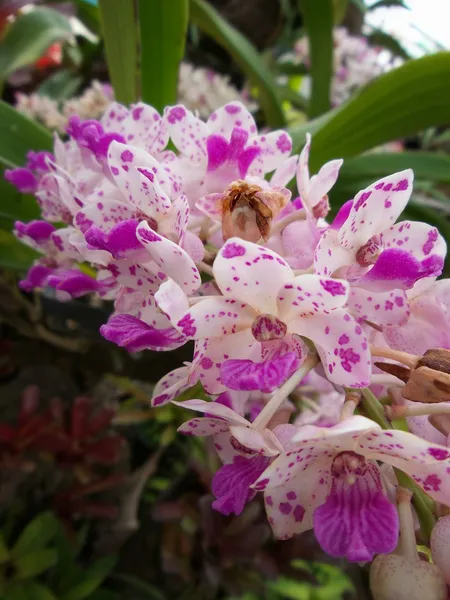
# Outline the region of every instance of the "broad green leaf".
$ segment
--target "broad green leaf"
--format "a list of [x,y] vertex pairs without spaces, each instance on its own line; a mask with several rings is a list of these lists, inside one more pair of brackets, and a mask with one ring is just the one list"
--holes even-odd
[[58,41],[64,41],[73,37],[69,21],[59,12],[50,8],[40,7],[18,16],[8,29],[0,44],[0,79],[4,79],[7,75],[20,68],[33,63],[47,50],[50,45]]
[[35,122],[25,117],[5,102],[0,101],[0,163],[8,167],[20,166],[24,163],[26,154],[30,150],[51,150],[53,145],[52,137],[49,131]]
[[402,58],[408,60],[411,58],[407,51],[403,47],[399,41],[393,36],[381,30],[377,29],[367,36],[367,39],[371,45],[375,46],[379,46],[384,48],[388,50],[394,55]]
[[347,11],[349,0],[333,0],[333,6],[334,18],[333,16],[334,25],[340,25],[345,17]]
[[139,0],[139,15],[141,50],[141,93],[143,101],[147,102],[161,112],[165,106],[176,103],[179,66],[184,54],[185,40],[188,23],[189,0],[171,0],[170,2],[158,0]]
[[[55,534],[57,527],[57,521],[54,515],[49,512],[45,512],[36,517],[25,527],[11,551],[11,555],[15,559],[26,556],[28,554],[45,548]],[[0,232],[0,245],[2,239],[6,232]],[[11,234],[7,234],[14,238]]]
[[309,114],[311,118],[321,115],[330,109],[330,92],[333,73],[333,5],[332,0],[323,0],[319,2],[315,0],[298,0],[303,15],[309,43],[311,65],[310,69],[311,83],[311,92]]
[[258,94],[258,100],[265,115],[267,123],[272,127],[278,127],[285,124],[285,116],[277,92],[277,87],[272,75],[254,46],[239,32],[222,18],[214,8],[203,0],[190,0],[190,19],[202,31],[211,37],[228,51],[237,64],[250,81],[253,86],[257,88]]
[[[450,51],[437,54],[410,61],[398,68],[380,77],[362,90],[353,98],[333,112],[332,116],[325,115],[324,120],[317,129],[313,137],[310,166],[313,172],[329,159],[351,157],[387,142],[407,136],[432,126],[444,125],[450,122],[450,76]],[[304,130],[297,140],[293,130],[295,150],[299,148],[304,138]]]
[[137,19],[134,0],[99,0],[100,17],[109,74],[114,89],[116,101],[126,104],[134,103],[138,98],[137,79],[137,54],[138,42]]
[[61,69],[42,83],[37,90],[37,93],[42,96],[46,96],[55,100],[60,101],[73,97],[79,88],[82,82],[82,77],[67,69]]
[[15,577],[19,580],[31,578],[40,574],[47,570],[55,564],[57,560],[57,551],[52,548],[45,548],[30,553],[17,559],[15,563],[17,570]]
[[98,561],[91,567],[85,571],[82,581],[76,585],[69,591],[64,594],[62,594],[60,600],[82,600],[89,597],[102,583],[113,569],[117,561],[116,556],[106,556]]
[[395,172],[409,168],[413,169],[415,175],[415,179],[422,179],[436,181],[444,183],[450,183],[450,155],[424,152],[407,151],[396,153],[383,152],[370,154],[345,160],[339,174],[338,183],[346,182],[357,179],[371,179],[374,181],[387,175]]

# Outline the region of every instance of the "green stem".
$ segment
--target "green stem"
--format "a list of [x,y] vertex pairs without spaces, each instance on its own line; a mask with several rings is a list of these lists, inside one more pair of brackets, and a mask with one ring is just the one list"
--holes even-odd
[[[435,518],[433,514],[435,506],[434,501],[428,497],[426,493],[407,475],[398,469],[394,469],[399,484],[410,489],[413,493],[413,504],[417,514],[420,524],[421,532],[425,543],[429,543],[430,535],[435,523]],[[383,407],[374,394],[367,388],[360,390],[351,390],[361,393],[363,397],[361,406],[366,416],[378,424],[384,429],[392,429],[393,427],[386,418]]]

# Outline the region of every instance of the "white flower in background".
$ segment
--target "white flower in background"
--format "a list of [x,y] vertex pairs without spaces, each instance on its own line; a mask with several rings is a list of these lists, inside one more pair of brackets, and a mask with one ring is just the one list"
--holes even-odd
[[[334,62],[331,98],[333,106],[342,104],[359,88],[376,78],[386,70],[386,66],[380,59],[380,52],[369,45],[365,37],[350,35],[345,28],[336,28],[334,32]],[[308,38],[304,37],[298,40],[294,47],[294,52],[281,58],[284,61],[288,60],[298,64],[304,63],[308,67],[310,62]],[[310,92],[310,86],[309,77],[303,77],[301,85],[301,90],[304,95],[308,96]]]
[[[111,85],[93,81],[90,87],[85,90],[82,95],[60,103],[46,96],[35,93],[30,95],[17,92],[16,101],[16,109],[30,118],[38,121],[50,129],[64,132],[69,118],[73,115],[78,115],[82,120],[91,119],[99,119],[114,100],[114,93]],[[237,89],[229,81],[229,77],[221,75],[209,69],[197,68],[187,63],[182,63],[180,68],[178,90],[178,101],[191,110],[198,113],[201,118],[208,118],[214,110],[233,100],[239,100],[252,111],[256,109],[256,104]]]
[[238,90],[231,84],[228,76],[221,75],[210,69],[202,68],[197,68],[188,63],[182,63],[180,67],[178,89],[178,101],[192,111],[198,111],[199,116],[203,118],[208,118],[214,110],[231,101],[239,100],[252,111],[256,108],[255,103],[246,98],[244,93]]

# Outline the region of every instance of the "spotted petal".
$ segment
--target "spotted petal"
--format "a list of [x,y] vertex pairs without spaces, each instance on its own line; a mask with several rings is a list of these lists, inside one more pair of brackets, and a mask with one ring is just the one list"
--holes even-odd
[[248,304],[262,313],[277,315],[277,294],[281,287],[293,279],[293,272],[287,263],[275,253],[264,247],[236,238],[230,238],[221,249],[216,258],[213,267],[216,282],[225,297],[232,298]]
[[182,105],[171,106],[165,109],[164,118],[167,121],[171,139],[179,151],[193,161],[197,163],[206,164],[207,159],[206,150],[206,140],[209,134],[209,128],[205,123],[195,116]]
[[296,277],[289,283],[284,285],[279,291],[277,299],[278,308],[280,319],[287,323],[289,321],[293,319],[305,318],[344,307],[348,299],[349,285],[347,281],[326,278],[311,274],[304,274]]
[[228,140],[234,128],[237,127],[246,131],[249,136],[254,136],[257,130],[255,121],[252,115],[242,103],[238,101],[232,101],[214,111],[210,116],[206,124],[212,134],[221,135]]
[[339,231],[339,241],[343,247],[355,250],[362,246],[373,236],[393,225],[404,209],[411,195],[413,183],[413,171],[409,169],[394,174],[379,180],[359,192],[356,196],[348,218]]
[[328,314],[317,314],[308,318],[296,319],[289,323],[288,331],[302,335],[312,340],[316,347],[329,380],[339,385],[359,388],[366,387],[370,384],[371,368],[371,362],[367,339],[361,326],[343,309],[337,309]]
[[115,182],[126,200],[135,208],[156,219],[167,212],[171,206],[170,194],[171,188],[170,176],[162,165],[155,160],[152,156],[142,149],[112,141],[108,150],[108,164]]
[[352,287],[349,295],[348,306],[350,312],[359,320],[372,322],[380,326],[397,325],[405,324],[410,314],[410,307],[405,292],[401,290],[396,290],[382,293],[370,292],[358,287]]
[[[311,463],[308,469],[281,486],[267,489],[264,496],[266,513],[270,524],[275,535],[278,539],[286,539],[309,530],[313,528],[313,512],[315,508],[324,502],[329,491],[331,458],[325,456]],[[263,472],[261,479],[265,476]]]
[[335,271],[341,267],[350,265],[355,261],[356,253],[341,246],[338,237],[338,233],[332,229],[327,229],[319,240],[316,247],[314,257],[314,268],[316,273],[320,275],[325,275],[332,276]]
[[201,279],[197,268],[192,260],[186,252],[176,244],[153,231],[146,221],[142,221],[136,229],[137,236],[148,252],[151,258],[167,276],[171,278],[182,287],[187,295],[192,294],[201,284]]
[[177,396],[190,387],[190,383],[188,382],[189,368],[188,366],[184,366],[169,372],[157,382],[153,390],[152,399],[152,406],[161,406],[175,399]]
[[249,306],[238,302],[234,300],[221,297],[201,300],[189,309],[189,311],[180,319],[176,325],[180,331],[192,339],[222,337],[231,334],[250,328],[253,321],[256,315],[255,311]]
[[357,452],[373,460],[379,460],[398,468],[408,474],[433,498],[437,501],[447,505],[450,501],[450,480],[449,476],[450,462],[450,450],[446,447],[431,443],[408,432],[396,430],[369,432],[359,440]]

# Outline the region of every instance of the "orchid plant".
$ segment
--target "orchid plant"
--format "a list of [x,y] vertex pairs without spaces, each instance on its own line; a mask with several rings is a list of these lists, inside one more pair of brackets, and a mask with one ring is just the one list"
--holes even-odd
[[[427,356],[429,348],[448,348],[448,337],[440,325],[448,321],[447,281],[437,281],[445,261],[446,243],[434,226],[399,220],[414,187],[411,169],[389,175],[363,189],[330,220],[328,194],[338,178],[342,160],[332,160],[311,177],[308,166],[310,136],[300,156],[291,155],[291,139],[284,130],[258,133],[254,118],[242,103],[233,101],[213,112],[206,123],[182,105],[167,107],[161,115],[147,104],[111,105],[100,121],[70,117],[67,142],[56,136],[53,153],[29,152],[27,166],[7,171],[5,177],[21,191],[35,194],[44,219],[15,225],[16,237],[42,254],[20,285],[26,291],[50,286],[61,300],[92,294],[114,301],[115,312],[100,329],[104,338],[130,351],[169,351],[194,340],[192,361],[165,375],[155,387],[152,400],[154,407],[173,402],[201,414],[180,426],[180,434],[210,437],[222,464],[213,478],[214,508],[224,514],[239,513],[256,494],[263,493],[268,520],[276,537],[284,539],[312,528],[326,553],[358,562],[371,561],[375,554],[391,553],[397,546],[400,529],[394,487],[409,475],[421,526],[430,522],[430,503],[450,505],[450,450],[447,446],[445,423],[427,421],[428,414],[446,413],[448,405],[433,411],[427,401],[436,402],[436,387],[444,400],[449,399],[448,370],[444,349]],[[414,433],[398,429],[388,420],[378,399],[404,405],[402,415],[415,420]],[[178,402],[179,394],[200,382],[209,398]],[[403,397],[402,391],[413,384],[416,395]],[[94,278],[81,268],[87,263],[97,271]],[[296,177],[297,195],[287,187]],[[423,402],[420,412],[412,401]]]

